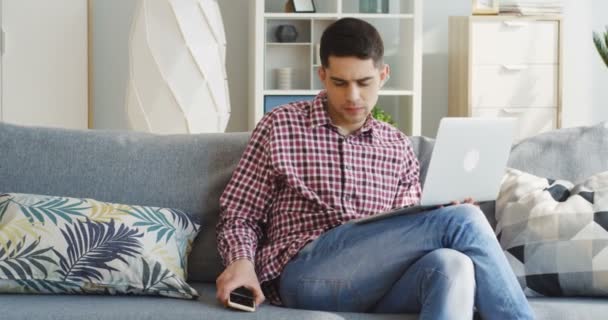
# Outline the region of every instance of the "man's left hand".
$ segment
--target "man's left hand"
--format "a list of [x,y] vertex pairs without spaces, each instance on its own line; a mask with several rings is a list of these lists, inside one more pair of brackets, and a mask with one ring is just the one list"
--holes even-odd
[[[479,204],[474,201],[471,197],[467,197],[469,198],[465,198],[462,202],[457,200],[453,201],[448,205],[452,206],[450,205],[468,204],[472,204],[478,207],[479,207]],[[443,205],[439,206],[437,207],[440,208],[444,207],[444,205]]]

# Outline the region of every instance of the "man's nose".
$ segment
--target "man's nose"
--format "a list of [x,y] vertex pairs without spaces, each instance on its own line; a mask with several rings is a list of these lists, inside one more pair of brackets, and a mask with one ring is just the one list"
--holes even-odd
[[358,101],[359,99],[359,89],[356,84],[350,84],[347,89],[347,93],[346,93],[348,101]]

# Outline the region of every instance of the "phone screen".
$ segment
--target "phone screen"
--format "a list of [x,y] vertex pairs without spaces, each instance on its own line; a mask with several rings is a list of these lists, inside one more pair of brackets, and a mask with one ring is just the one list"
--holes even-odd
[[[249,311],[253,311],[255,308],[255,303],[254,298],[252,292],[248,289],[244,287],[241,287],[234,290],[230,293],[229,306],[234,307],[238,309]],[[240,305],[246,308],[239,308]]]

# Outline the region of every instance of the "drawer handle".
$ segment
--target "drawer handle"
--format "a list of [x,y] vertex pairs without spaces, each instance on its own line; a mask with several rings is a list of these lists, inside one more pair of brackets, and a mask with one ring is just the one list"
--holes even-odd
[[516,109],[508,108],[504,108],[501,110],[505,113],[510,114],[520,114],[526,112],[526,109]]
[[519,71],[528,69],[528,66],[526,65],[502,65],[502,67],[508,70],[513,71]]
[[517,21],[513,21],[507,20],[503,22],[504,24],[505,25],[509,27],[524,27],[528,25],[528,22]]

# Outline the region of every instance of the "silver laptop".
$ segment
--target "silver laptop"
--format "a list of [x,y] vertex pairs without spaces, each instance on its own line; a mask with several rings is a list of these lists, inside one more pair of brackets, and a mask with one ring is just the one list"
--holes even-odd
[[495,200],[500,188],[500,183],[504,173],[514,136],[516,123],[515,118],[443,118],[440,124],[423,188],[419,205],[400,208],[356,220],[355,223],[365,223],[397,215],[416,213],[449,204],[453,201],[460,201],[470,197],[477,202]]

